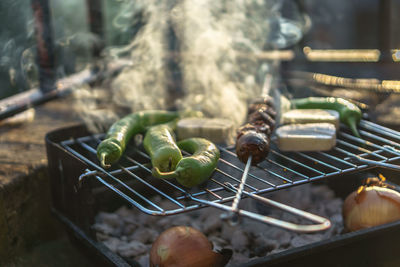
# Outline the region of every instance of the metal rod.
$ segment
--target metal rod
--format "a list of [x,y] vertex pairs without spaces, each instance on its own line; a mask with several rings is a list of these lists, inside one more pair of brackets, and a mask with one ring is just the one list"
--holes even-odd
[[246,163],[245,168],[240,181],[239,188],[236,192],[234,199],[231,206],[230,211],[226,214],[222,215],[221,218],[228,219],[230,220],[230,223],[235,224],[237,220],[237,217],[233,216],[239,211],[238,207],[242,194],[248,175],[249,170],[252,162],[252,155],[250,154],[248,158]]
[[247,161],[242,177],[239,185],[239,189],[237,191],[233,202],[231,207],[233,212],[237,212],[239,203],[241,198],[242,193],[247,179],[248,174],[252,161],[252,155],[250,154],[247,160]]
[[399,171],[400,171],[400,166],[388,163],[382,162],[366,159],[363,158],[357,155],[351,155],[352,157],[352,159],[354,159],[360,162],[365,163],[372,166],[378,166],[394,170]]
[[88,82],[95,80],[98,77],[88,70],[84,70],[84,71],[77,73],[59,80],[58,81],[55,90],[51,90],[47,92],[43,92],[39,88],[30,90],[17,95],[12,96],[2,100],[0,100],[0,120],[2,120],[17,114],[30,108],[44,103],[50,100],[69,94],[75,88],[79,85]]
[[92,46],[92,53],[95,58],[99,58],[102,50],[104,46],[104,35],[103,22],[102,1],[100,0],[86,0],[86,2],[88,13],[88,21],[91,33],[92,33],[101,41],[99,42],[95,42]]
[[40,90],[44,93],[48,92],[55,89],[56,76],[56,72],[55,68],[56,66],[53,40],[51,18],[50,6],[48,0],[31,0],[31,6],[33,11],[35,32],[37,48],[37,58],[39,69],[39,78]]
[[[297,209],[274,201],[260,197],[256,200],[261,200],[265,203],[267,203],[278,208],[305,218],[318,223],[313,225],[301,225],[292,223],[256,213],[240,209],[237,209],[236,213],[241,216],[247,217],[257,221],[272,225],[289,230],[297,232],[305,233],[309,233],[326,230],[326,229],[330,228],[331,224],[329,220],[325,218],[306,212]],[[191,197],[192,200],[202,203],[206,205],[230,212],[232,211],[232,208],[228,206],[222,204]],[[253,195],[246,192],[242,191],[249,196]]]

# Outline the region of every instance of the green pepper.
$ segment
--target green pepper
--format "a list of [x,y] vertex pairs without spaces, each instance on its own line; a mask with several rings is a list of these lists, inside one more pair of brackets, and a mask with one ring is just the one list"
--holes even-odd
[[143,145],[146,151],[151,158],[152,166],[161,170],[165,172],[174,170],[179,161],[183,158],[180,150],[176,143],[174,136],[173,130],[176,126],[176,121],[174,121],[169,123],[157,125],[149,128],[146,133],[143,141]]
[[166,179],[170,179],[175,178],[182,185],[186,187],[193,187],[206,181],[211,176],[217,165],[220,154],[219,149],[211,142],[203,138],[189,138],[178,142],[178,147],[187,152],[193,155],[186,157],[179,161],[174,171],[168,172],[162,172],[156,167],[153,168],[153,176],[157,178]]
[[291,100],[291,108],[304,109],[326,109],[335,110],[339,113],[339,117],[340,121],[349,127],[352,132],[356,137],[361,138],[357,129],[357,126],[360,121],[362,117],[362,113],[360,109],[354,104],[349,101],[342,98],[328,97],[310,97],[306,98],[296,99]]
[[147,127],[157,124],[165,123],[178,118],[180,114],[176,112],[154,110],[152,111],[143,111],[130,114],[121,119],[113,124],[108,131],[104,140],[97,146],[97,156],[100,162],[103,167],[110,167],[111,165],[119,160],[125,150],[127,144],[132,137],[137,134],[145,131]]

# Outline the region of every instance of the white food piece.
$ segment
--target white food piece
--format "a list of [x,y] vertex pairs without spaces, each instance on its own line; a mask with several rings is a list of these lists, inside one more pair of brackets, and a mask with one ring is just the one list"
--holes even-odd
[[312,109],[294,109],[284,113],[282,117],[282,124],[293,124],[316,123],[330,123],[334,125],[339,130],[339,113],[334,110]]
[[234,126],[233,122],[227,119],[217,118],[186,118],[178,121],[177,126],[177,134],[178,140],[182,140],[187,138],[196,137],[201,137],[209,140],[215,143],[224,144],[228,144],[232,143],[234,130]]
[[334,125],[329,123],[311,123],[307,124],[292,124],[286,125],[279,127],[276,131],[276,141],[278,148],[282,151],[326,151],[332,149],[336,144],[336,129]]

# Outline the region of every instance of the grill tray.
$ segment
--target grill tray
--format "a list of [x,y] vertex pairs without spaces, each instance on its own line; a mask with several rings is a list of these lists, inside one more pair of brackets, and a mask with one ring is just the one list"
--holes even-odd
[[[134,206],[147,214],[156,215],[171,215],[184,212],[206,206],[195,200],[203,200],[218,203],[230,202],[234,199],[235,193],[226,189],[223,185],[226,181],[237,186],[244,171],[244,164],[237,159],[233,149],[220,146],[221,156],[216,170],[209,181],[204,185],[189,190],[172,181],[155,179],[151,175],[150,158],[141,150],[133,146],[128,147],[122,160],[110,170],[104,170],[100,165],[96,157],[96,148],[103,138],[105,134],[99,134],[62,141],[61,146],[88,165],[86,173],[79,179],[83,182],[91,176]],[[249,193],[260,194],[282,189],[334,176],[367,169],[369,165],[354,161],[354,156],[360,156],[366,159],[387,163],[400,159],[400,144],[400,133],[365,120],[360,123],[360,134],[365,139],[360,139],[348,133],[348,129],[344,125],[338,133],[337,146],[329,152],[315,152],[305,153],[299,152],[285,153],[279,152],[273,145],[268,159],[257,166],[251,167],[245,187]],[[160,206],[159,201],[167,202],[166,208]],[[158,195],[160,198],[149,198],[148,196]],[[135,188],[131,184],[135,182]]]
[[[53,204],[52,210],[56,217],[65,225],[71,239],[92,260],[96,262],[96,266],[139,266],[134,262],[122,258],[97,241],[92,228],[95,216],[101,209],[111,211],[126,203],[125,199],[115,197],[115,192],[110,190],[97,179],[87,179],[77,191],[78,177],[88,169],[96,170],[95,167],[68,151],[61,143],[65,141],[78,148],[82,146],[76,141],[82,137],[87,139],[89,134],[82,125],[54,130],[46,135],[46,143]],[[241,266],[360,266],[399,266],[399,260],[396,256],[400,246],[397,241],[400,237],[400,221],[389,224],[383,225],[345,234],[326,240],[267,256],[247,263]],[[400,137],[400,133],[367,121],[362,121],[360,127],[362,137],[372,143],[363,146],[364,142],[348,135],[347,129],[343,129],[339,137],[338,150],[349,146],[348,153],[368,154],[370,158],[376,159],[376,154],[387,158],[387,161],[394,161],[399,155],[387,151],[386,145],[396,148],[400,146],[397,142]],[[335,191],[338,196],[344,197],[356,187],[365,174],[362,170],[367,170],[368,166],[349,162],[348,168],[337,174],[330,174],[326,169],[320,168],[327,176],[318,175],[310,177],[310,181],[318,180],[327,184]],[[380,172],[396,184],[400,184],[397,174],[386,169],[377,168],[375,172]],[[129,186],[133,180],[135,188],[140,188],[141,183],[130,177]],[[94,155],[88,150],[86,154],[91,161],[96,162]],[[347,161],[347,152],[343,154],[341,160]],[[156,184],[161,190],[165,184]],[[270,160],[276,160],[273,152]],[[272,191],[283,187],[268,189]],[[303,182],[308,182],[308,180],[302,178]],[[244,166],[239,163],[239,169]],[[347,142],[342,146],[341,141]],[[341,151],[332,151],[333,154]],[[367,153],[364,149],[371,150]],[[284,156],[292,156],[291,153]],[[146,175],[144,170],[141,174]],[[140,192],[147,192],[140,189]],[[253,180],[249,178],[248,182]]]

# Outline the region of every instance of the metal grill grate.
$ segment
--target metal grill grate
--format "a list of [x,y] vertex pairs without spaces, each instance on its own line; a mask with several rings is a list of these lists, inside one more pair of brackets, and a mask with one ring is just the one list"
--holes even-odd
[[[71,153],[85,162],[89,167],[86,173],[82,175],[81,179],[92,176],[108,188],[145,213],[153,215],[170,215],[184,212],[203,207],[208,203],[222,203],[234,200],[235,192],[227,190],[226,183],[237,185],[244,170],[244,164],[238,160],[232,147],[220,147],[221,155],[217,169],[206,184],[196,188],[188,189],[181,186],[172,180],[160,180],[151,176],[150,158],[141,150],[133,146],[128,147],[123,158],[117,165],[106,171],[100,166],[96,156],[96,147],[105,135],[88,136],[61,142],[62,146]],[[261,194],[333,176],[369,168],[371,166],[359,161],[355,161],[353,157],[358,156],[381,163],[391,162],[400,159],[400,136],[400,132],[363,120],[359,126],[360,133],[363,139],[352,136],[346,127],[342,125],[337,137],[337,146],[329,152],[298,152],[282,153],[273,146],[266,161],[250,168],[249,174],[245,187],[245,191],[252,194]]]

